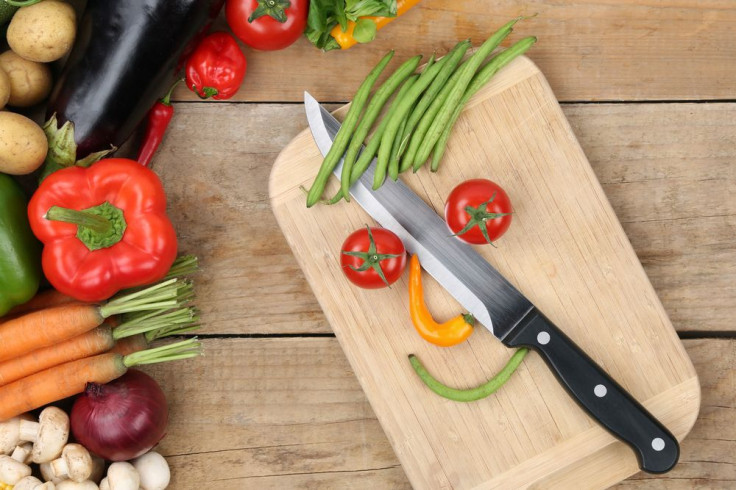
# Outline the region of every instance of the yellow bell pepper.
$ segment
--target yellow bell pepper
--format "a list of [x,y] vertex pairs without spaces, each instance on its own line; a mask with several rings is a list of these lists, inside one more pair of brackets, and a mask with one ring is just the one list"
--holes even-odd
[[[337,42],[343,50],[351,47],[357,43],[353,35],[356,24],[354,21],[348,21],[347,28],[344,32],[339,24],[334,27],[330,34]],[[397,0],[397,13],[395,17],[380,17],[368,16],[362,18],[374,20],[377,29],[380,29],[400,16],[419,3],[420,0]]]

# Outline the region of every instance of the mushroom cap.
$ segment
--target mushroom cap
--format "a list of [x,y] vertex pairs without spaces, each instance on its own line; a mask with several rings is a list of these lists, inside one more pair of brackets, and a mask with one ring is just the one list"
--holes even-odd
[[28,466],[6,455],[0,455],[0,481],[7,484],[14,485],[23,478],[31,475],[31,468]]
[[142,490],[164,490],[170,484],[170,471],[169,466],[164,457],[155,451],[151,451],[133,460],[133,465],[140,475],[140,486]]
[[110,490],[139,490],[140,484],[140,478],[137,471],[132,464],[125,462],[115,462],[108,467],[107,480]]
[[105,476],[100,482],[99,486],[99,490],[110,490],[109,483],[108,485],[108,480]]
[[99,490],[99,487],[93,482],[88,480],[81,482],[75,482],[71,480],[64,480],[56,486],[56,490]]
[[36,463],[41,463],[48,462],[59,457],[69,437],[70,423],[69,416],[62,410],[53,406],[49,406],[40,413],[38,436],[33,448],[32,461]]
[[[67,475],[70,479],[76,482],[82,482],[89,479],[92,472],[92,459],[89,451],[80,444],[70,443],[65,446],[63,450],[61,459],[65,462]],[[52,464],[52,468],[57,475],[63,472],[56,471],[55,460]]]

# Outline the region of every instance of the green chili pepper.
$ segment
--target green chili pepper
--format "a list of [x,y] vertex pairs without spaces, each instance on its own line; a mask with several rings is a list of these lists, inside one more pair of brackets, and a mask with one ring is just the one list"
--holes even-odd
[[330,175],[345,151],[371,90],[377,79],[394,54],[393,50],[384,56],[372,70],[360,86],[351,104],[347,114],[338,132],[328,153],[325,157],[316,177],[307,195],[307,207],[311,207],[319,201]]
[[0,315],[4,315],[14,306],[30,300],[35,294],[39,286],[41,275],[41,245],[34,237],[29,224],[27,212],[27,200],[25,194],[13,178],[0,173]]
[[434,378],[426,369],[418,358],[413,354],[409,355],[410,362],[416,373],[431,390],[442,397],[455,401],[462,402],[469,402],[478,400],[486,397],[498,390],[510,377],[518,367],[528,352],[528,348],[520,348],[515,352],[501,371],[492,378],[483,384],[477,387],[469,389],[458,389],[446,386]]

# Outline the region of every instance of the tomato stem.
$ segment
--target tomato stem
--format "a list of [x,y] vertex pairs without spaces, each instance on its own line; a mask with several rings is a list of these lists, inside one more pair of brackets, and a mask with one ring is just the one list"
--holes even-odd
[[258,6],[248,18],[248,22],[251,23],[255,20],[266,15],[281,23],[286,23],[287,18],[285,10],[291,6],[291,2],[288,0],[257,0]]

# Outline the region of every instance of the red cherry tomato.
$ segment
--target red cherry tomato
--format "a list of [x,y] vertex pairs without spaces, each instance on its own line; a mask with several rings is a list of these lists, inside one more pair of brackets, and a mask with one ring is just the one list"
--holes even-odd
[[407,260],[405,248],[398,236],[389,230],[382,228],[371,228],[367,227],[356,231],[347,237],[341,248],[341,263],[344,274],[351,282],[360,287],[368,289],[374,289],[386,287],[397,281],[405,269]]
[[453,189],[448,197],[445,207],[445,219],[451,231],[462,240],[468,243],[477,244],[491,243],[502,236],[510,226],[512,217],[512,209],[510,200],[507,194],[498,184],[486,179],[471,179],[460,184]]
[[309,5],[308,0],[226,0],[225,13],[227,22],[234,34],[245,44],[259,50],[278,50],[286,48],[297,40],[305,30]]

